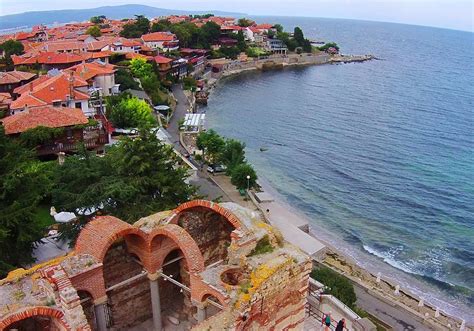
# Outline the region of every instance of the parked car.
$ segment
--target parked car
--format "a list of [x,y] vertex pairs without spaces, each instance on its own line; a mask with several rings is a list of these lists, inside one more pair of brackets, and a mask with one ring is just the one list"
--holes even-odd
[[227,167],[224,165],[209,165],[207,168],[207,170],[208,172],[213,174],[222,173],[226,171]]

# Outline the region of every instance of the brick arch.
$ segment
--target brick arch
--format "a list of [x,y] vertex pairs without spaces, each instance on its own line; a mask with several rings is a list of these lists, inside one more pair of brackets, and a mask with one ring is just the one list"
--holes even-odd
[[[82,230],[77,240],[75,247],[75,251],[80,254],[83,253],[92,255],[102,262],[109,248],[117,239],[126,237],[126,236],[143,239],[141,244],[145,247],[146,243],[146,236],[142,231],[123,221],[113,216],[100,216],[88,223]],[[142,258],[139,254],[140,250],[137,246],[141,246],[139,242],[133,245],[132,252],[138,255]]]
[[[156,238],[163,236],[172,240],[178,247],[183,253],[189,271],[193,273],[198,273],[204,271],[204,260],[199,248],[193,238],[182,228],[174,224],[168,224],[153,230],[149,235],[149,249],[151,254],[153,254],[153,244]],[[160,268],[163,261],[159,260],[154,266],[157,270]]]
[[179,214],[184,211],[197,207],[201,207],[206,208],[215,212],[221,215],[230,223],[231,223],[234,228],[239,230],[244,227],[239,218],[232,213],[232,212],[216,203],[210,201],[204,200],[194,200],[186,202],[180,205],[174,209],[174,215],[170,221],[173,224],[177,224],[179,218]]
[[0,331],[5,329],[12,324],[32,317],[39,316],[47,316],[53,318],[58,321],[59,321],[62,326],[67,330],[72,330],[64,318],[64,314],[60,310],[49,307],[43,306],[37,306],[33,307],[30,307],[9,315],[0,321]]
[[199,302],[204,302],[207,298],[211,296],[217,299],[222,306],[225,307],[227,306],[227,299],[223,294],[216,290],[210,287],[201,292],[199,295],[200,299]]

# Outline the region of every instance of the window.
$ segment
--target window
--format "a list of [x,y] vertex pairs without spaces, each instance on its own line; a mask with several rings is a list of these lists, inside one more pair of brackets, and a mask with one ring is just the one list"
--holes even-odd
[[81,106],[81,102],[76,102],[75,104],[75,108],[77,108],[81,109],[82,107]]

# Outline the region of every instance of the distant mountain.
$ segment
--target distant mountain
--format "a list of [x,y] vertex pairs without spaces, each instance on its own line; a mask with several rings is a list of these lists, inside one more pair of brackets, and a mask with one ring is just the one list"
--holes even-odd
[[136,4],[127,4],[129,5],[109,6],[105,6],[96,8],[86,9],[57,10],[49,11],[34,11],[10,15],[0,16],[0,29],[8,29],[23,26],[31,27],[38,24],[43,24],[64,23],[76,21],[84,21],[89,19],[93,16],[104,15],[109,18],[116,19],[129,18],[135,15],[144,15],[147,17],[153,17],[176,14],[178,15],[189,14],[199,14],[212,13],[216,15],[243,16],[246,14],[240,13],[225,12],[212,10],[198,11],[190,11],[166,9]]

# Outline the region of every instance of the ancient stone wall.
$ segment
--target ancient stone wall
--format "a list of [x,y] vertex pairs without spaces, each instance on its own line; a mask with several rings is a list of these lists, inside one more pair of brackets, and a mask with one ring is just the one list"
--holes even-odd
[[257,290],[250,298],[250,307],[237,323],[237,330],[302,330],[304,322],[305,314],[306,295],[308,287],[309,275],[312,266],[309,260],[301,265],[291,261],[282,265],[283,267],[273,272],[271,276],[261,283]]
[[231,239],[230,235],[234,228],[223,216],[213,211],[200,207],[196,207],[181,213],[178,221],[178,225],[184,228],[196,242],[204,258],[205,266],[216,262],[220,260],[224,260],[227,256],[227,249],[230,245]]
[[[152,317],[150,289],[148,278],[143,276],[111,290],[107,292],[108,302],[112,313],[113,327],[117,329],[129,327],[140,323]],[[140,274],[144,268],[136,261],[132,257],[127,251],[125,243],[121,242],[111,247],[108,251],[103,262],[105,284],[107,288],[122,282]]]

